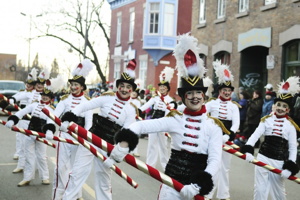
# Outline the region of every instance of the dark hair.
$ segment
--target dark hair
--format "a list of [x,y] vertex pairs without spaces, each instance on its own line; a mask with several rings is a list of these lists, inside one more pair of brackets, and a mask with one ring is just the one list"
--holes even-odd
[[250,99],[250,95],[247,93],[249,92],[243,91],[239,93],[243,95],[244,99]]
[[262,94],[261,91],[258,90],[254,90],[254,92],[260,97],[258,98],[262,98]]

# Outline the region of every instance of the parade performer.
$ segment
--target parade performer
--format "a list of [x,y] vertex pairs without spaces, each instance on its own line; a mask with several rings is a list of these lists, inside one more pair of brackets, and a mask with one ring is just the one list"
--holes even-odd
[[[213,64],[216,76],[218,79],[218,88],[219,94],[218,98],[208,101],[205,105],[208,113],[213,117],[217,118],[222,121],[226,128],[230,133],[229,135],[223,132],[223,144],[225,144],[228,140],[233,141],[236,133],[239,128],[240,123],[239,112],[239,108],[236,102],[231,101],[231,95],[234,89],[232,85],[234,78],[228,66],[224,64],[219,60],[213,62]],[[215,187],[209,195],[207,195],[207,198],[212,199],[215,191],[217,190],[216,198],[223,199],[230,199],[229,186],[229,174],[230,166],[232,155],[226,152],[222,152],[222,162],[219,173],[214,178]]]
[[241,152],[246,154],[246,158],[250,163],[254,158],[254,146],[260,137],[264,135],[264,140],[257,155],[257,160],[270,165],[278,169],[282,169],[281,176],[273,173],[259,166],[255,166],[255,173],[254,196],[254,200],[267,200],[270,193],[272,199],[286,200],[286,195],[284,183],[284,179],[290,176],[298,173],[299,169],[296,163],[297,149],[297,136],[296,129],[299,130],[299,128],[293,120],[288,116],[289,110],[293,107],[292,103],[293,95],[300,89],[299,84],[299,77],[292,76],[279,84],[278,96],[274,100],[274,112],[262,118],[257,128],[248,140],[245,146],[241,147]]
[[[177,107],[173,104],[175,103],[173,98],[169,96],[170,87],[170,83],[174,73],[174,69],[170,67],[165,67],[161,72],[159,77],[160,81],[158,84],[159,88],[158,89],[164,100],[164,102],[159,95],[153,96],[149,101],[139,108],[143,112],[153,106],[153,113],[150,119],[157,119],[163,117],[167,115],[169,111],[165,102],[172,104],[173,107]],[[148,143],[146,163],[147,164],[153,167],[155,167],[158,160],[160,160],[159,164],[160,163],[163,169],[165,169],[169,156],[167,146],[167,137],[163,134],[157,133],[148,135]]]
[[[68,80],[70,84],[70,94],[63,95],[60,101],[57,105],[54,114],[57,116],[63,116],[64,113],[74,110],[77,106],[90,100],[90,98],[86,95],[84,95],[84,92],[87,88],[85,82],[87,76],[93,68],[92,62],[88,59],[84,59],[72,72],[73,78]],[[53,183],[52,200],[61,200],[65,191],[71,170],[75,160],[75,156],[79,145],[74,145],[61,142],[58,142],[57,146],[57,150],[56,165],[54,170]],[[92,111],[87,111],[79,114],[77,123],[84,128],[89,129],[92,125]],[[59,137],[66,138],[75,141],[75,139],[66,132],[60,130]],[[80,190],[77,198],[81,198],[82,194],[81,190]]]
[[[27,96],[32,96],[35,87],[37,76],[37,72],[35,68],[33,68],[29,74],[28,74],[25,85],[26,85],[26,89],[22,91],[20,91],[8,99],[10,104],[14,104],[19,101],[20,101],[20,108],[22,109],[32,102],[29,101],[31,98]],[[23,172],[23,171],[25,164],[25,147],[24,142],[26,137],[24,134],[20,133],[16,133],[16,151],[13,157],[16,160],[18,160],[17,166],[13,171],[13,173],[18,173]],[[17,126],[21,128],[28,129],[29,120],[26,116],[18,122]]]
[[[136,110],[130,103],[130,93],[135,90],[137,86],[134,82],[136,63],[135,59],[132,59],[127,66],[126,71],[121,74],[121,78],[116,80],[117,93],[107,92],[98,97],[93,99],[86,103],[82,103],[70,112],[65,113],[62,119],[63,123],[61,129],[66,129],[70,121],[77,122],[77,117],[80,113],[97,108],[100,108],[100,112],[93,115],[93,124],[89,131],[110,143],[114,143],[114,134],[122,128],[120,127],[127,127],[136,120]],[[85,182],[89,175],[94,161],[95,181],[94,186],[97,200],[112,200],[111,175],[111,170],[108,168],[88,150],[82,146],[79,146],[76,156],[75,161],[66,190],[63,197],[64,200],[71,200],[75,199],[76,195]],[[94,146],[101,154],[107,157],[107,153],[95,146]],[[137,135],[132,139],[138,141]]]
[[203,66],[203,62],[199,56],[199,50],[197,46],[197,39],[186,34],[179,37],[179,42],[175,48],[174,53],[177,62],[177,66],[180,71],[181,76],[181,86],[178,90],[178,93],[186,107],[182,114],[175,110],[171,111],[167,116],[159,119],[153,119],[136,122],[130,125],[128,129],[124,128],[117,134],[115,138],[117,145],[112,151],[108,160],[120,162],[129,150],[133,149],[134,145],[130,137],[126,137],[132,135],[146,133],[151,134],[159,132],[163,135],[164,132],[168,132],[172,137],[172,145],[171,156],[166,166],[165,174],[185,185],[179,193],[175,190],[167,185],[163,184],[160,191],[158,199],[163,200],[191,200],[196,194],[204,195],[208,194],[213,187],[212,177],[216,174],[221,164],[222,144],[222,129],[216,124],[222,124],[219,120],[206,115],[206,109],[204,103],[204,99],[207,88],[203,86],[203,76],[205,69]]
[[[130,98],[131,103],[135,106],[136,110],[137,110],[141,107],[142,103],[139,97],[140,89],[138,88],[132,92],[131,95],[131,100]],[[132,152],[133,156],[137,157],[141,157],[140,156],[138,152],[138,147],[136,147]],[[137,113],[137,117],[141,119],[142,119],[141,116],[138,115],[141,113]],[[138,118],[137,120],[139,120]]]
[[[47,138],[53,138],[53,134],[55,131],[55,126],[51,120],[41,111],[44,107],[52,111],[55,109],[51,104],[51,100],[54,98],[54,94],[59,88],[61,84],[61,77],[54,79],[48,80],[49,74],[44,73],[44,78],[39,78],[40,83],[46,82],[46,86],[41,94],[41,101],[35,101],[27,106],[23,109],[10,116],[5,126],[9,128],[18,123],[19,119],[20,119],[25,115],[31,113],[31,117],[28,128],[30,130],[46,133]],[[23,179],[18,185],[20,187],[27,185],[29,185],[30,181],[34,179],[35,175],[35,171],[36,165],[39,172],[39,176],[42,180],[42,185],[49,185],[49,171],[47,161],[47,157],[46,152],[47,146],[44,144],[36,141],[36,136],[30,136],[25,138],[25,154],[26,162],[24,170],[24,174]]]

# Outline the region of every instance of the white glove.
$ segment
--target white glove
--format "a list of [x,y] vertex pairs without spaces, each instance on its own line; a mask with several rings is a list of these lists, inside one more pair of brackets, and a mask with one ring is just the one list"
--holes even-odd
[[13,125],[14,125],[14,121],[10,120],[6,122],[5,127],[9,128],[10,130]]
[[115,160],[110,158],[109,156],[103,163],[105,167],[106,166],[107,168],[111,168],[115,163]]
[[223,144],[225,144],[229,139],[230,138],[228,134],[225,134],[222,136],[223,140]]
[[47,130],[45,136],[46,139],[49,140],[53,140],[53,132],[51,130]]
[[65,122],[62,122],[60,127],[59,130],[63,132],[68,132],[68,130],[69,122],[67,121],[63,121]]
[[251,162],[255,159],[253,155],[250,153],[245,153],[246,157],[245,158],[246,161]]
[[282,177],[288,179],[291,175],[291,171],[290,171],[286,169],[284,169],[283,171],[282,169],[281,176]]
[[129,147],[123,148],[125,147],[121,147],[119,143],[116,145],[115,146],[111,153],[110,158],[114,159],[117,162],[121,162],[124,158],[129,152]]
[[186,185],[182,188],[180,192],[180,196],[184,199],[189,200],[193,199],[193,197],[197,195],[198,194],[199,194],[201,188],[195,184],[189,184],[191,185]]
[[9,99],[9,104],[13,104],[11,105],[15,104],[14,100],[13,99]]

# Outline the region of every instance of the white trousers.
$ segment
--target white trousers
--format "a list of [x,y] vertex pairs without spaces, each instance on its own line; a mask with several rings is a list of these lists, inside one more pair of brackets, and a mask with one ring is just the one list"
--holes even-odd
[[[91,171],[94,162],[94,181],[95,179],[94,187],[96,195],[97,200],[112,200],[111,185],[111,170],[103,165],[103,162],[94,156],[89,150],[84,147],[80,145],[77,152],[74,165],[72,170],[68,184],[64,195],[62,200],[74,200],[75,196],[82,187],[87,179]],[[107,157],[107,153],[93,145],[100,153]]]
[[25,157],[26,161],[24,171],[24,176],[23,180],[25,181],[29,181],[35,178],[35,175],[36,165],[38,170],[40,179],[45,180],[49,179],[49,171],[48,167],[46,149],[47,151],[47,145],[41,142],[37,141],[35,136],[31,136],[27,137],[26,135],[25,142]]
[[[281,176],[270,171],[262,167],[256,166],[255,167],[255,174],[254,195],[254,200],[267,200],[270,193],[270,195],[272,200],[285,200],[286,196],[284,180]],[[258,154],[257,159],[258,160],[262,162],[272,166],[279,169],[282,169],[283,163],[285,162],[272,159],[260,154]]]
[[213,178],[214,185],[213,189],[206,197],[210,199],[212,199],[213,196],[216,190],[217,190],[216,198],[217,197],[219,199],[225,199],[230,198],[229,187],[229,173],[232,155],[224,151],[222,153],[222,163],[218,172]]
[[[53,182],[52,199],[55,200],[61,200],[65,191],[69,178],[69,174],[70,174],[74,163],[76,154],[78,147],[78,145],[74,145],[62,142],[58,142],[57,147],[56,167],[55,167],[54,171]],[[59,132],[59,137],[70,139],[74,141],[75,141],[75,139],[67,133],[61,132]],[[81,189],[78,198],[82,196],[81,191]]]
[[[16,151],[15,155],[17,155],[19,157],[17,165],[17,168],[22,169],[24,169],[25,165],[25,140],[27,137],[27,136],[21,133],[16,133]],[[29,124],[29,120],[20,120],[17,125],[17,127],[24,129],[27,129]]]
[[158,197],[158,200],[186,200],[182,198],[181,197],[179,192],[178,192],[174,189],[164,184],[162,184],[160,190]]
[[159,133],[148,134],[148,142],[147,155],[146,164],[147,164],[153,167],[156,167],[156,164],[159,158],[160,163],[164,170],[169,159],[169,157],[167,145],[167,136],[165,136],[165,133],[161,132]]

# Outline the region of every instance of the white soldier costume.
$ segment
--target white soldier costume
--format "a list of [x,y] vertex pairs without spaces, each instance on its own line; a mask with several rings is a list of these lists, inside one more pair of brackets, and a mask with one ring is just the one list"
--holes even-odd
[[[87,76],[94,67],[92,63],[89,59],[85,59],[77,65],[72,72],[73,77],[67,81],[70,83],[70,88],[71,94],[64,95],[58,103],[54,112],[55,116],[61,117],[67,112],[74,110],[78,106],[83,103],[89,102],[90,98],[84,94],[83,90],[86,90],[85,80]],[[55,200],[61,200],[65,191],[66,186],[67,186],[70,174],[75,161],[75,157],[78,149],[78,145],[74,145],[61,142],[58,142],[57,149],[57,158],[56,166],[54,170],[53,182],[52,199]],[[77,123],[81,126],[88,130],[92,126],[92,122],[93,114],[91,110],[79,113]],[[76,141],[71,135],[64,131],[59,131],[59,137],[66,138],[71,140]],[[76,197],[81,198],[82,196],[81,187]]]
[[[115,133],[119,131],[123,127],[127,127],[136,120],[136,110],[134,106],[130,104],[130,93],[137,88],[132,77],[128,71],[121,74],[121,78],[117,80],[117,87],[124,82],[131,84],[133,89],[129,93],[128,98],[124,99],[121,96],[118,90],[116,93],[110,92],[105,93],[98,97],[93,99],[86,103],[78,105],[71,113],[66,113],[65,117],[66,121],[76,121],[77,115],[78,117],[80,113],[97,108],[101,109],[99,113],[93,115],[93,126],[88,130],[109,143],[114,144],[114,139]],[[73,168],[63,199],[66,200],[73,200],[79,189],[83,186],[91,171],[94,162],[95,183],[94,186],[97,200],[112,200],[111,175],[111,170],[104,165],[102,161],[97,158],[88,150],[82,146],[79,146],[76,156]],[[135,70],[135,60],[131,60],[127,66],[127,71],[128,70]],[[91,144],[93,146],[102,154],[107,158],[107,153],[99,148]],[[129,69],[129,67],[134,67]]]
[[182,114],[175,110],[170,111],[167,116],[159,119],[153,119],[136,122],[129,126],[129,130],[124,128],[116,135],[116,141],[119,148],[114,148],[109,158],[117,161],[122,159],[124,155],[121,150],[126,148],[126,144],[132,147],[131,141],[123,137],[124,135],[137,134],[161,132],[167,132],[172,136],[171,149],[171,155],[166,167],[165,174],[178,181],[185,186],[178,192],[174,189],[164,184],[162,185],[158,199],[163,200],[182,200],[191,199],[196,195],[206,195],[213,189],[213,182],[212,178],[218,171],[221,163],[222,145],[222,131],[220,127],[221,123],[220,120],[210,117],[206,113],[204,102],[204,98],[207,87],[203,87],[203,76],[206,70],[203,66],[203,62],[199,56],[199,50],[197,46],[197,39],[186,34],[179,37],[179,41],[175,48],[174,54],[177,61],[177,66],[180,71],[181,76],[181,87],[178,88],[178,93],[186,107]]
[[[9,102],[14,104],[19,101],[20,101],[20,108],[22,109],[26,107],[28,105],[34,100],[40,100],[40,93],[36,96],[39,98],[33,99],[33,96],[35,90],[34,87],[37,76],[37,72],[35,68],[33,68],[27,78],[26,83],[27,84],[32,85],[33,89],[33,90],[28,90],[26,87],[26,90],[18,92],[9,99]],[[24,155],[25,148],[24,141],[27,136],[24,136],[26,135],[20,133],[16,133],[16,151],[13,158],[18,157],[18,163],[16,168],[13,172],[13,173],[17,173],[23,170],[25,165],[25,153]],[[25,116],[23,119],[18,122],[17,126],[20,128],[27,129],[29,124],[29,119]]]
[[[165,94],[161,94],[161,97],[158,95],[153,96],[150,100],[140,107],[140,110],[143,112],[151,107],[153,109],[153,113],[150,119],[157,119],[166,116],[169,112],[167,106],[172,106],[174,109],[174,99],[171,98],[168,93],[170,90],[170,82],[172,78],[174,73],[174,69],[170,67],[165,67],[160,74],[160,81],[158,84],[159,88],[164,85],[168,89]],[[159,133],[155,133],[157,134],[152,134],[148,135],[148,142],[147,153],[146,164],[151,165],[149,166],[155,167],[158,160],[161,165],[163,169],[165,169],[169,156],[167,140],[168,139],[165,134]],[[165,105],[169,103],[171,105]]]
[[[213,100],[208,101],[205,105],[206,105],[207,112],[211,116],[216,118],[222,121],[228,131],[230,131],[230,135],[223,133],[223,144],[230,138],[232,142],[234,139],[234,135],[239,128],[240,122],[240,118],[239,109],[236,103],[231,100],[231,95],[228,96],[228,98],[223,98],[221,93],[218,98]],[[224,151],[222,153],[222,164],[219,171],[218,175],[214,176],[214,181],[215,185],[213,191],[206,197],[211,199],[217,189],[216,197],[220,199],[230,199],[229,186],[230,186],[229,181],[229,173],[232,155]],[[224,88],[230,89],[231,91],[235,90],[231,84],[233,80],[233,77],[227,65],[222,65],[220,61],[214,61],[213,64],[215,69],[216,75],[219,79],[218,83],[219,83],[218,89],[220,92]]]
[[254,146],[261,136],[264,136],[264,140],[260,147],[259,151],[257,155],[257,160],[278,169],[282,169],[281,175],[273,173],[261,167],[255,166],[255,173],[254,196],[254,200],[263,200],[268,199],[269,193],[272,200],[278,200],[276,199],[285,200],[286,198],[286,194],[284,182],[284,179],[299,172],[299,168],[296,163],[297,153],[297,134],[296,130],[300,131],[299,127],[297,125],[287,114],[288,112],[286,108],[292,108],[292,100],[295,93],[300,89],[299,84],[299,77],[289,77],[286,82],[282,82],[279,88],[279,96],[274,99],[273,113],[262,118],[258,126],[245,145],[241,148],[241,152],[246,154],[246,160],[253,162]]
[[[58,142],[57,147],[57,156],[56,160],[57,160],[56,166],[54,170],[53,188],[52,195],[52,199],[62,199],[66,187],[69,179],[69,174],[71,173],[75,158],[76,153],[79,145],[74,145],[61,142]],[[59,103],[58,103],[54,112],[55,116],[62,116],[66,112],[71,111],[75,108],[82,103],[89,101],[89,97],[85,96],[82,91],[81,95],[76,96],[69,94],[62,97]],[[79,120],[77,122],[78,124],[88,130],[92,125],[92,111],[87,111],[79,114],[78,116]],[[59,137],[69,139],[75,141],[75,139],[69,134],[65,132],[61,131],[59,133]],[[81,195],[79,192],[79,198]]]

